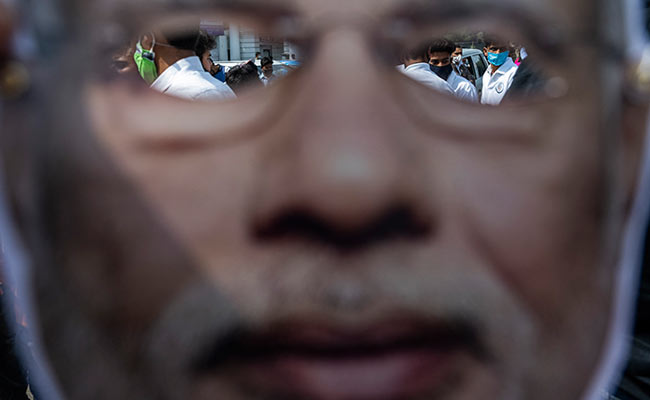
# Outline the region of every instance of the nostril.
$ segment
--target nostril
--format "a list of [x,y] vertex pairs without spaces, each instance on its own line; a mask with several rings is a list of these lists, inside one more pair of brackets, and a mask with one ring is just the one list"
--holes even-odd
[[412,241],[426,238],[431,232],[431,226],[427,221],[419,216],[408,205],[396,205],[387,209],[375,218],[362,225],[346,226],[329,221],[312,212],[307,208],[289,208],[265,221],[258,223],[254,230],[254,238],[259,241],[266,242],[280,242],[295,241],[310,242],[331,247],[342,252],[352,252],[361,250],[384,242],[406,240]]

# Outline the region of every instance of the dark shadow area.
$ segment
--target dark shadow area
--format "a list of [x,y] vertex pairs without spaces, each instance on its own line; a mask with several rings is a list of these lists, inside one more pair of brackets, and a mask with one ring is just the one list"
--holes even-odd
[[5,284],[0,283],[1,312],[0,323],[0,399],[5,400],[24,400],[30,398],[27,396],[29,372],[20,365],[17,355],[21,347],[26,347],[25,336],[21,330],[24,327],[20,326],[16,331],[12,330],[11,325],[16,324],[17,318],[13,304],[9,296],[13,296],[12,291]]

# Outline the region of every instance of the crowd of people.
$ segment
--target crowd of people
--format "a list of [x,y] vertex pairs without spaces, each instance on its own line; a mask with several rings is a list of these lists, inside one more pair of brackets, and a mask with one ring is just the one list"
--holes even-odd
[[[256,54],[255,58],[227,68],[213,61],[211,52],[216,46],[215,37],[197,28],[179,33],[150,32],[142,35],[135,44],[116,56],[113,61],[114,70],[122,74],[137,72],[147,84],[160,92],[177,97],[193,100],[224,100],[234,98],[243,91],[253,88],[267,86],[276,79],[273,68],[274,60],[270,57]],[[256,60],[260,65],[259,69]]]
[[[116,57],[116,69],[123,73],[137,70],[141,76],[153,89],[178,97],[196,100],[223,100],[235,97],[248,89],[267,86],[278,78],[274,75],[273,58],[256,53],[255,58],[227,68],[213,61],[212,51],[217,45],[215,37],[198,28],[180,33],[151,32],[143,35],[126,53]],[[467,58],[463,59],[463,48],[451,40],[443,38],[429,40],[404,52],[398,70],[414,80],[441,92],[454,96],[466,102],[497,106],[502,102],[512,85],[522,60],[526,58],[525,49],[499,39],[485,37],[483,51],[489,66],[482,77],[475,76]],[[124,58],[132,58],[134,62],[128,69]],[[481,87],[477,88],[477,78],[481,78]]]
[[467,62],[462,56],[462,47],[447,39],[436,39],[413,48],[406,52],[403,57],[403,64],[398,67],[402,72],[414,80],[444,93],[452,94],[459,99],[469,102],[495,106],[501,104],[512,86],[521,62],[516,62],[515,58],[523,54],[525,59],[525,49],[521,48],[515,53],[516,47],[500,39],[488,37],[484,39],[485,45],[483,51],[489,65],[482,77],[480,92],[476,86],[477,79]]

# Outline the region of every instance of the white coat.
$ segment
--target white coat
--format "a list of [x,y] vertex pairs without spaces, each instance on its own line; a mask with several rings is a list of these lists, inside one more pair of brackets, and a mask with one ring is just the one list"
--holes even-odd
[[229,86],[213,77],[209,73],[204,70],[200,59],[196,56],[191,56],[178,61],[166,69],[152,84],[151,88],[171,96],[192,100],[220,100],[231,99],[236,97],[234,93]]
[[453,91],[450,85],[432,71],[430,65],[427,63],[422,62],[413,64],[400,71],[410,78],[416,81],[432,88],[440,92],[453,95]]
[[481,104],[493,105],[495,106],[500,104],[511,86],[518,67],[510,57],[508,57],[505,63],[493,74],[492,74],[490,65],[483,76],[483,83],[481,99]]
[[468,80],[464,78],[459,75],[454,71],[452,71],[447,80],[447,82],[451,87],[456,97],[466,101],[474,103],[478,103],[478,95],[476,87]]

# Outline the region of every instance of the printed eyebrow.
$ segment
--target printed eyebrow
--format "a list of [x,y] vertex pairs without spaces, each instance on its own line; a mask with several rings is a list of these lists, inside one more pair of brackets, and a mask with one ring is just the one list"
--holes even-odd
[[191,13],[195,12],[202,12],[212,9],[230,13],[253,14],[261,14],[271,17],[280,17],[286,15],[293,15],[296,9],[295,0],[158,0],[154,2],[143,0],[111,0],[106,4],[102,14],[108,19],[130,21],[136,19],[138,15],[146,15],[167,14],[175,12]]
[[404,18],[417,25],[424,26],[441,21],[458,21],[484,18],[496,20],[518,21],[516,25],[518,30],[522,32],[523,36],[530,41],[544,53],[553,54],[566,50],[563,39],[567,38],[569,33],[551,17],[551,12],[543,6],[533,8],[521,2],[515,1],[492,2],[488,3],[476,0],[459,0],[451,1],[429,0],[409,0],[407,3],[401,4],[390,13],[391,17],[399,17]]
[[296,7],[293,0],[168,0],[173,3],[173,9],[187,9],[187,7],[193,7],[199,9],[212,8],[235,12],[250,13],[254,12],[258,13],[262,13],[266,15],[282,15],[292,13]]

